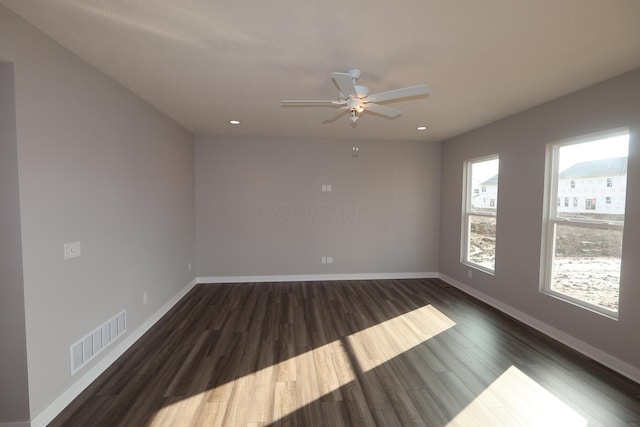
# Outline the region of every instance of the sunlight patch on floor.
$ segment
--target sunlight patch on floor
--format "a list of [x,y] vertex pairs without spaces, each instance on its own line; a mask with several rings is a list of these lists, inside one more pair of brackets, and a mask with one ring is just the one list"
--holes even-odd
[[562,427],[586,427],[589,421],[583,417],[543,387],[514,366],[511,366],[486,389],[468,405],[453,419],[448,423],[446,427],[463,426],[510,426],[519,425],[547,427],[555,426]]
[[457,324],[430,304],[368,328],[351,335],[347,338],[352,348],[358,363],[364,373],[392,359],[448,329]]
[[254,372],[209,390],[182,398],[176,398],[176,402],[165,406],[156,413],[150,425],[164,425],[164,419],[177,421],[182,425],[206,425],[216,426],[271,422],[280,419],[317,400],[333,393],[330,400],[343,400],[339,388],[355,380],[355,373],[341,341],[337,340],[330,343]]
[[[176,397],[174,402],[159,410],[149,425],[166,425],[166,420],[183,425],[205,425],[209,426],[244,425],[255,423],[269,423],[283,418],[316,401],[343,401],[341,388],[357,379],[352,360],[340,339],[332,342],[203,392],[186,397]],[[360,370],[366,372],[417,346],[443,331],[455,325],[453,321],[432,306],[428,305],[375,325],[351,335],[346,338],[354,353]]]

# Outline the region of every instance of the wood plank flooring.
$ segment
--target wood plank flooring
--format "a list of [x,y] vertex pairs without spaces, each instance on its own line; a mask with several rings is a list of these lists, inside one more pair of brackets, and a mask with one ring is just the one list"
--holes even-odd
[[189,294],[73,402],[49,425],[56,426],[518,426],[640,426],[640,386],[435,279],[403,280],[221,284],[197,285]]

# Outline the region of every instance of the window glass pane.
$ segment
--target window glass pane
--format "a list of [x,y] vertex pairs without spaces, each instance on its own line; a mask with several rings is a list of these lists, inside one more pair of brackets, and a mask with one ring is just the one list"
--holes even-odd
[[498,196],[498,184],[499,158],[495,157],[474,161],[465,162],[466,180],[466,189],[463,221],[463,235],[461,244],[462,262],[492,273],[495,269],[496,223]]
[[551,284],[551,290],[613,311],[618,311],[618,305],[620,274],[620,262],[622,243],[622,230],[609,229],[561,224],[555,224],[554,248]]
[[496,217],[479,216],[475,215],[469,215],[468,246],[468,252],[467,261],[468,261],[494,271],[495,265],[496,229]]
[[[626,184],[627,177],[628,135],[629,134],[586,143],[561,146],[558,150],[559,174],[557,178],[557,197],[565,203],[558,204],[557,216],[561,218],[593,219],[602,220],[624,221]],[[571,197],[574,201],[573,205],[569,203]]]
[[495,213],[497,207],[498,189],[498,181],[499,159],[476,162],[472,163],[470,168],[472,189],[471,206],[474,210],[493,212]]

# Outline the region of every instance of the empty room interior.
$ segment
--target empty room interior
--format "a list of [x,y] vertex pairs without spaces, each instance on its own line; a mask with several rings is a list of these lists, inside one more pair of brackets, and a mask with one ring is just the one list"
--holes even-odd
[[53,426],[524,426],[640,426],[640,4],[637,0],[447,1],[370,2],[222,1],[0,0],[0,427]]

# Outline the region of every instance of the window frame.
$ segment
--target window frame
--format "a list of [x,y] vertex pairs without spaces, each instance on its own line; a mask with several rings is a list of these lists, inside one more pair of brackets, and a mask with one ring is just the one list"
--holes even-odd
[[[462,213],[461,250],[461,263],[467,266],[484,272],[491,275],[495,275],[495,267],[497,263],[496,255],[497,253],[497,235],[496,238],[496,253],[494,253],[494,268],[492,269],[468,260],[468,245],[470,233],[470,216],[481,216],[485,217],[496,218],[496,235],[497,233],[497,202],[495,202],[494,212],[492,213],[485,210],[479,210],[472,206],[473,187],[472,178],[472,164],[495,160],[499,160],[499,154],[493,154],[487,156],[466,160],[463,164],[463,190]],[[498,180],[496,198],[499,193],[499,162],[498,165]],[[482,187],[483,191],[479,194],[486,193],[486,187]]]
[[[627,135],[631,138],[630,128],[620,128],[548,143],[547,148],[545,178],[545,194],[541,259],[541,277],[539,291],[543,293],[580,307],[616,320],[619,316],[619,311],[614,311],[566,294],[552,290],[551,286],[554,258],[555,230],[557,225],[597,228],[624,232],[624,221],[605,220],[586,218],[574,218],[558,217],[557,212],[559,206],[552,201],[559,200],[558,192],[559,170],[559,151],[561,147],[592,142],[618,136]],[[585,199],[585,211],[586,205],[588,199]],[[620,288],[623,283],[619,283]]]

